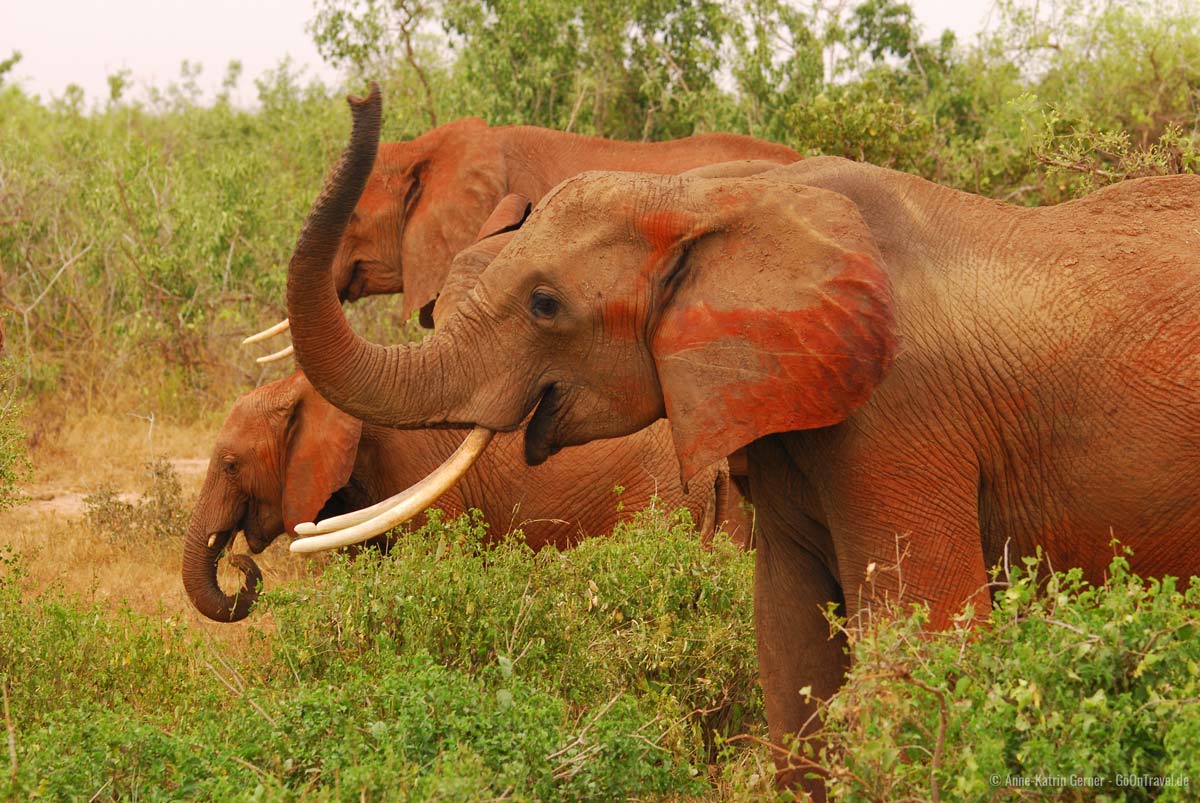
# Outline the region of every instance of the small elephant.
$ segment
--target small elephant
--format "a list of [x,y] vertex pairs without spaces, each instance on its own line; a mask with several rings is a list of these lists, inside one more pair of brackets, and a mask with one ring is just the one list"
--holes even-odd
[[[315,519],[319,514],[336,515],[379,502],[429,475],[462,437],[451,430],[397,430],[363,423],[332,406],[316,393],[303,374],[299,373],[256,389],[239,398],[220,430],[185,540],[183,579],[189,598],[202,614],[219,622],[244,619],[257,596],[262,574],[248,555],[232,555],[230,560],[244,575],[243,588],[234,596],[224,594],[216,583],[216,562],[240,529],[251,552],[258,554],[282,534],[294,535],[296,524]],[[632,437],[591,445],[536,467],[525,466],[518,434],[495,439],[488,451],[436,505],[452,517],[475,507],[483,513],[495,537],[518,528],[531,548],[568,548],[586,536],[606,534],[619,522],[656,501],[665,509],[687,508],[706,540],[722,524],[735,539],[745,539],[749,531],[724,466],[714,467],[682,489],[666,426],[648,429]]]
[[632,433],[666,416],[685,477],[744,446],[758,519],[755,600],[759,660],[771,739],[778,744],[816,724],[812,698],[827,698],[840,686],[847,663],[843,640],[831,637],[821,609],[834,602],[851,618],[885,598],[928,603],[931,627],[946,627],[963,607],[985,616],[990,607],[988,568],[1003,559],[1043,553],[1054,568],[1079,567],[1090,582],[1102,582],[1115,537],[1132,549],[1131,568],[1144,575],[1200,576],[1200,176],[1172,176],[1125,181],[1069,203],[1039,209],[1021,208],[936,185],[911,175],[826,156],[760,172],[740,165],[686,177],[589,172],[563,182],[542,200],[435,334],[417,346],[384,348],[357,338],[348,328],[330,279],[330,256],[369,172],[379,111],[375,96],[355,103],[352,141],[307,224],[290,267],[288,301],[298,359],[320,392],[354,415],[391,426],[468,425],[509,432],[527,418],[524,455],[534,465],[567,446]]
[[[454,255],[474,241],[475,233],[504,195],[515,192],[536,201],[562,180],[581,171],[595,169],[628,170],[656,173],[677,173],[703,165],[737,159],[759,159],[785,165],[801,157],[790,148],[743,135],[709,133],[666,142],[622,142],[529,126],[490,126],[476,117],[441,125],[409,141],[382,143],[364,190],[347,225],[332,266],[339,299],[350,302],[369,295],[403,293],[403,315],[419,312],[422,325],[432,327],[431,308],[446,278]],[[286,330],[286,321],[246,339],[253,343]],[[292,352],[286,348],[259,361],[283,358]]]

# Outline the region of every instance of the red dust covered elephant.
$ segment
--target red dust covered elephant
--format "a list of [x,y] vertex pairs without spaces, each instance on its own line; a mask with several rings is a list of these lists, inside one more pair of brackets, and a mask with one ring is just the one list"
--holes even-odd
[[760,668],[772,738],[779,743],[810,725],[814,708],[798,690],[826,698],[840,686],[847,658],[820,613],[832,601],[852,617],[868,602],[899,593],[895,575],[870,571],[893,563],[902,538],[904,598],[928,603],[933,627],[945,626],[965,606],[988,611],[987,569],[1002,558],[1043,552],[1057,568],[1079,566],[1093,583],[1103,577],[1113,535],[1132,549],[1131,567],[1141,574],[1200,575],[1200,206],[1200,176],[1132,180],[1052,208],[1023,209],[942,187],[909,175],[834,158],[806,160],[783,168],[711,170],[690,177],[595,173],[569,178],[545,197],[434,336],[417,345],[384,347],[358,339],[345,322],[331,277],[332,256],[373,162],[380,101],[374,96],[356,105],[352,142],[307,222],[290,268],[288,300],[298,358],[316,387],[335,404],[365,419],[396,427],[443,426],[510,432],[526,419],[524,456],[535,465],[566,446],[628,434],[666,416],[685,476],[744,446],[758,519],[755,602]]

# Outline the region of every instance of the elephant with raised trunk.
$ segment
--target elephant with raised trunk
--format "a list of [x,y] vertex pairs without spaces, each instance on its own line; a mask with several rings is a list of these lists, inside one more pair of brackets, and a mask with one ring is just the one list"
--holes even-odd
[[[515,192],[535,202],[562,180],[585,170],[603,169],[676,174],[703,165],[737,159],[759,159],[785,164],[801,158],[790,148],[743,135],[711,133],[662,142],[623,142],[528,126],[490,126],[476,117],[444,124],[409,141],[383,143],[363,191],[348,222],[332,270],[339,299],[351,302],[368,295],[402,293],[404,316],[419,312],[422,325],[432,327],[431,308],[448,274],[454,255],[474,241],[475,233],[504,195]],[[287,330],[286,320],[247,339],[246,343],[258,342]],[[290,347],[261,359],[261,363],[290,355]]]
[[[462,438],[446,430],[397,430],[362,422],[333,407],[316,392],[300,372],[256,389],[239,398],[220,430],[186,538],[183,571],[185,589],[198,611],[219,622],[244,619],[258,595],[262,574],[249,555],[235,554],[229,559],[243,574],[243,587],[234,595],[225,594],[217,585],[216,563],[239,530],[251,552],[258,554],[281,535],[295,536],[295,526],[323,514],[336,516],[380,501],[415,484],[434,470]],[[721,525],[736,539],[745,539],[747,527],[724,466],[714,466],[683,490],[665,422],[628,438],[591,444],[533,468],[525,464],[519,433],[497,437],[485,455],[432,504],[453,517],[475,507],[483,513],[494,539],[519,528],[530,548],[568,548],[587,536],[609,534],[617,523],[654,503],[666,510],[687,509],[706,539]]]
[[[1131,180],[1051,208],[1021,208],[946,188],[902,173],[836,158],[810,159],[782,168],[739,165],[679,177],[591,172],[565,181],[543,199],[434,335],[418,345],[386,347],[363,341],[346,325],[331,277],[332,256],[373,162],[380,100],[355,101],[352,141],[306,224],[290,266],[288,298],[298,359],[320,392],[355,416],[396,427],[474,427],[510,432],[526,419],[524,455],[534,465],[567,446],[627,434],[667,417],[684,476],[744,446],[758,522],[754,603],[760,667],[771,739],[778,745],[816,725],[814,701],[835,693],[846,669],[845,643],[830,634],[821,609],[834,602],[852,619],[873,602],[900,597],[929,604],[931,627],[945,627],[964,608],[984,617],[990,609],[988,568],[1003,559],[1043,553],[1054,568],[1080,567],[1089,582],[1102,582],[1115,537],[1132,549],[1131,568],[1144,575],[1200,575],[1200,176],[1177,176]],[[879,571],[895,562],[903,551],[901,572]]]

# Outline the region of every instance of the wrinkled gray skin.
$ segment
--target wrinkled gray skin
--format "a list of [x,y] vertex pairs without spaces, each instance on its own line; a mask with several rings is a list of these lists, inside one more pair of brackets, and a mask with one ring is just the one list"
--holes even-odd
[[[987,615],[989,565],[1041,551],[1056,569],[1079,565],[1090,582],[1102,581],[1114,534],[1133,550],[1132,567],[1141,574],[1200,575],[1200,177],[1181,176],[1130,181],[1060,206],[1027,210],[944,188],[912,176],[827,157],[749,176],[744,168],[680,177],[590,173],[567,180],[545,198],[433,337],[416,346],[386,348],[362,341],[346,326],[328,273],[334,248],[372,161],[378,103],[359,104],[351,145],[306,226],[289,272],[289,311],[298,360],[324,395],[359,417],[399,427],[478,425],[512,431],[532,409],[524,447],[534,463],[566,446],[626,434],[667,415],[685,474],[745,446],[758,521],[755,600],[759,660],[772,742],[809,730],[817,721],[799,689],[823,699],[838,689],[846,666],[843,641],[831,637],[819,609],[834,601],[851,617],[885,598],[926,602],[933,627],[944,627],[965,606]],[[783,761],[781,779],[797,780]]]

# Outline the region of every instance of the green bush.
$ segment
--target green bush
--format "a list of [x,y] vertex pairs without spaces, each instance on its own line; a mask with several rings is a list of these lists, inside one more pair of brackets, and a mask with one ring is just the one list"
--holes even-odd
[[[245,800],[481,800],[757,799],[769,774],[766,750],[738,746],[761,737],[765,725],[755,675],[750,606],[751,559],[720,538],[712,553],[701,549],[685,518],[664,519],[649,512],[609,539],[589,540],[570,553],[531,553],[515,540],[482,550],[478,520],[439,521],[403,538],[387,556],[336,557],[321,576],[266,594],[256,618],[270,614],[276,623],[240,652],[191,635],[181,621],[82,604],[59,592],[29,594],[19,560],[6,556],[0,566],[0,668],[17,755],[0,784],[0,799],[50,798]],[[844,689],[825,706],[824,748],[798,753],[827,767],[834,800],[946,799],[1191,800],[1194,787],[1137,787],[1131,777],[1200,777],[1200,585],[1182,591],[1174,579],[1140,580],[1118,556],[1103,586],[1088,586],[1077,570],[1047,575],[1033,559],[1000,579],[991,620],[928,633],[925,608],[875,610],[862,627],[846,627],[854,662]],[[1104,778],[1104,786],[1078,786],[1086,776]],[[725,785],[709,786],[714,764]]]
[[403,538],[381,562],[335,557],[317,588],[277,592],[267,597],[281,634],[279,664],[304,677],[337,673],[348,659],[367,666],[398,653],[422,652],[449,666],[500,681],[514,676],[538,683],[577,707],[599,707],[622,689],[660,706],[694,734],[694,751],[710,753],[716,736],[740,731],[746,720],[760,719],[751,627],[750,558],[722,539],[711,553],[701,549],[685,511],[666,522],[650,510],[619,526],[610,538],[589,540],[565,554],[549,549],[533,555],[516,537],[493,549],[480,549],[484,529],[477,519],[445,523],[434,513],[422,532]]
[[[848,629],[854,664],[846,685],[826,709],[827,760],[832,773],[831,798],[841,800],[947,799],[956,800],[1195,800],[1200,771],[1200,586],[1194,582],[1184,592],[1175,579],[1145,580],[1132,574],[1126,559],[1118,555],[1110,565],[1105,583],[1097,587],[1082,581],[1080,569],[1050,574],[1031,558],[1002,581],[989,622],[942,632],[924,631],[924,607],[874,617],[864,629]],[[1129,777],[1174,778],[1173,787],[1135,786]]]
[[57,591],[28,597],[19,560],[6,559],[0,581],[0,682],[5,685],[16,746],[15,776],[0,781],[0,798],[194,799],[198,800],[389,799],[600,801],[701,795],[706,787],[699,777],[717,735],[761,723],[748,610],[750,558],[720,538],[714,552],[702,550],[688,520],[647,512],[610,539],[591,540],[573,552],[533,554],[515,539],[484,551],[478,520],[439,521],[405,538],[384,558],[371,551],[353,560],[338,556],[321,577],[263,598],[277,625],[243,654],[188,636],[177,621],[81,605]]

